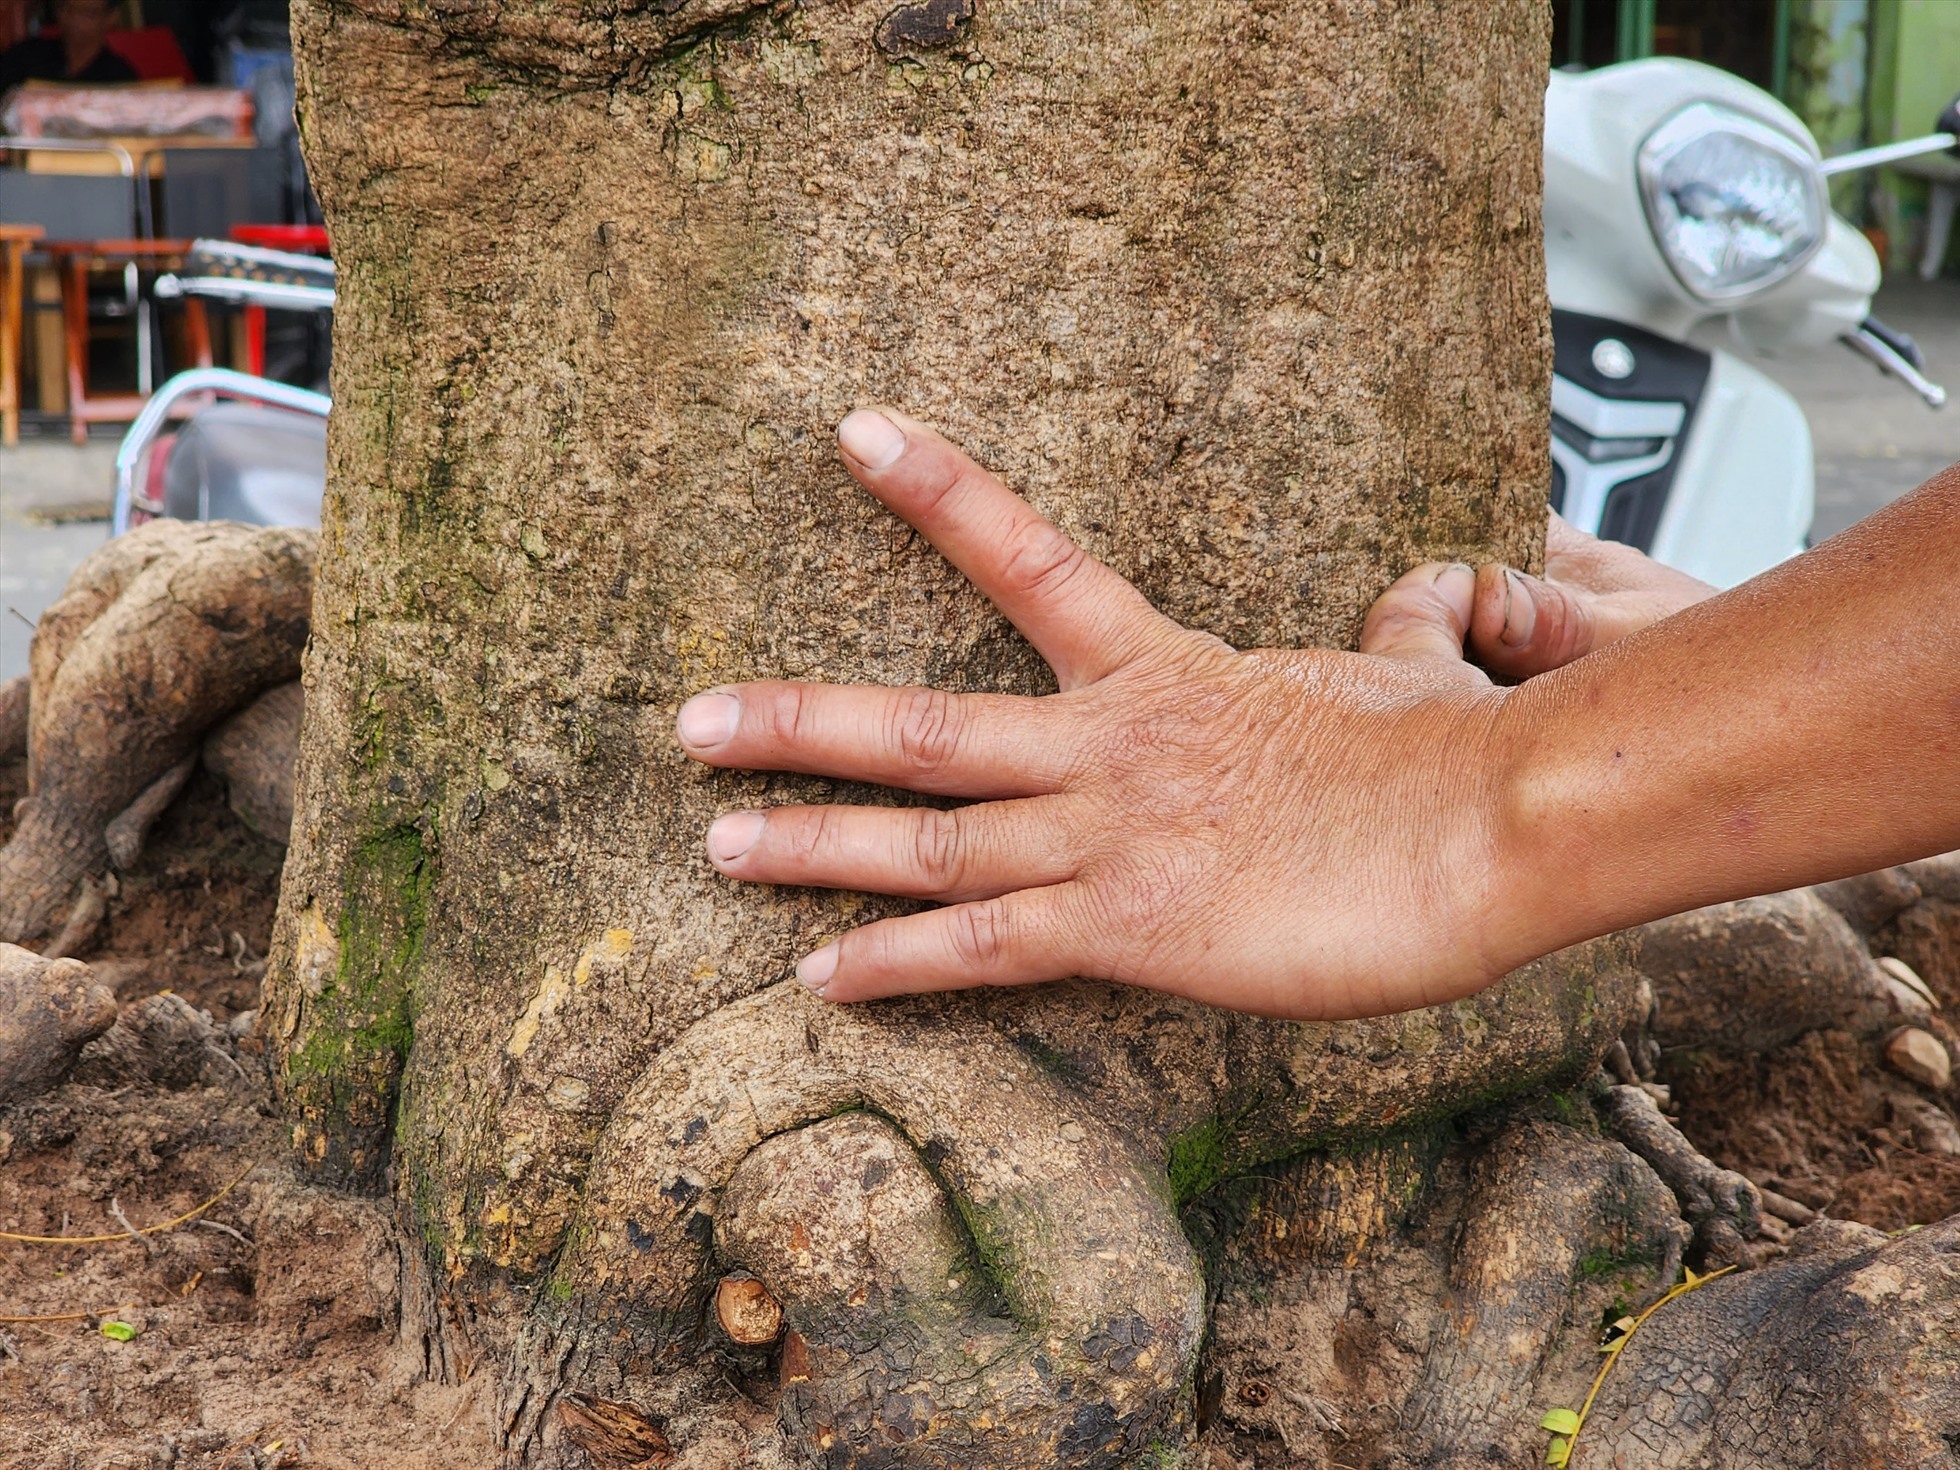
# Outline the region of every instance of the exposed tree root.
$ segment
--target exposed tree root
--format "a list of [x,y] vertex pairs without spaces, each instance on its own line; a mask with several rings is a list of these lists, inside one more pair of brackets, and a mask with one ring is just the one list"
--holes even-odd
[[1834,1028],[1862,1036],[1879,1035],[1901,1023],[1903,1000],[1848,921],[1812,890],[1797,890],[1694,911],[1634,930],[1634,964],[1654,983],[1658,1004],[1652,1031],[1663,1047],[1711,1048],[1736,1054],[1771,1051],[1808,1032]]
[[[1542,961],[1474,1000],[1401,1018],[1297,1027],[1222,1014],[1141,992],[1086,985],[862,1008],[826,1007],[786,984],[711,1013],[666,1048],[629,1091],[596,1144],[568,1235],[504,1374],[503,1443],[513,1457],[572,1452],[599,1414],[637,1448],[663,1433],[640,1411],[704,1349],[775,1385],[768,1398],[792,1455],[831,1467],[1123,1466],[1198,1429],[1279,1446],[1287,1466],[1446,1467],[1528,1462],[1543,1452],[1538,1415],[1583,1393],[1600,1320],[1657,1298],[1687,1250],[1709,1265],[1743,1258],[1762,1205],[1750,1181],[1706,1159],[1654,1106],[1652,1046],[1762,1057],[1819,1032],[1854,1039],[1872,1055],[1903,1024],[1942,1028],[1941,1012],[1873,961],[1873,947],[1905,957],[1939,999],[1960,985],[1960,866],[1947,860],[1666,920],[1631,938],[1638,974],[1609,942]],[[1879,1463],[1874,1453],[1933,1455],[1953,1429],[1954,1223],[1886,1243],[1814,1214],[1780,1193],[1769,1200],[1790,1257],[1667,1305],[1610,1374],[1574,1464]],[[0,1060],[0,1075],[178,1087],[219,1080],[237,1064],[209,1018],[171,995],[114,1014],[103,992],[82,1020],[23,1002],[0,1022],[40,1037],[41,1073]],[[129,857],[202,750],[249,823],[284,833],[300,690],[285,682],[186,746],[98,825],[101,859]],[[1933,1154],[1952,1145],[1953,1117],[1922,1088],[1888,1077],[1897,1125]],[[726,1332],[707,1299],[729,1270],[747,1273],[782,1327]],[[1594,1135],[1582,1091],[1462,1135],[1452,1119],[1501,1117],[1520,1100],[1586,1081],[1605,1057],[1622,1086],[1592,1087],[1610,1139]],[[100,577],[79,588],[104,603],[86,629],[64,622],[69,666],[157,565],[153,560],[108,594]],[[696,1431],[648,1453],[692,1467],[724,1453]],[[469,1333],[430,1325],[430,1363],[467,1362]],[[11,949],[0,955],[42,981],[88,975]],[[1884,1380],[1889,1400],[1858,1391],[1859,1373]],[[1216,1335],[1198,1370],[1208,1315]]]
[[[1198,1275],[1144,1232],[1141,1244],[1117,1220],[1140,1213],[1131,1198],[1142,1180],[1118,1181],[1106,1220],[1083,1222],[1100,1233],[1073,1241],[1064,1259],[1036,1263],[1047,1277],[1083,1277],[1086,1263],[1120,1260],[1113,1291],[1083,1306],[1034,1300],[1012,1260],[978,1261],[950,1199],[905,1137],[873,1114],[852,1112],[770,1140],[746,1158],[724,1195],[718,1238],[727,1257],[763,1275],[789,1296],[789,1331],[781,1356],[783,1426],[829,1466],[1019,1464],[1124,1465],[1172,1424],[1194,1362],[1202,1299]],[[1091,1169],[1090,1180],[1106,1188],[1113,1181],[1105,1170]]]
[[25,753],[27,744],[30,679],[26,674],[0,684],[0,761],[13,760]]
[[74,1070],[75,1080],[105,1087],[124,1086],[140,1081],[167,1088],[187,1087],[206,1080],[221,1080],[224,1074],[243,1075],[224,1043],[226,1038],[213,1026],[209,1015],[173,993],[163,992],[125,1007],[112,1027],[88,1044]]
[[[553,1279],[593,1313],[617,1316],[644,1351],[659,1353],[687,1340],[700,1320],[718,1214],[733,1198],[739,1223],[726,1252],[769,1284],[810,1358],[784,1410],[812,1452],[852,1443],[878,1446],[879,1464],[970,1464],[998,1453],[1086,1465],[1120,1465],[1173,1418],[1204,1327],[1202,1281],[1161,1172],[1011,1044],[914,1005],[900,1025],[889,1011],[823,1006],[787,985],[715,1013],[665,1054],[634,1091],[595,1160],[579,1242]],[[873,1108],[892,1124],[863,1119],[775,1137],[853,1108]],[[964,1236],[927,1161],[959,1209]],[[864,1230],[875,1215],[886,1227],[868,1244]],[[840,1448],[834,1464],[862,1463]],[[886,1391],[861,1400],[874,1378]]]
[[41,951],[44,957],[51,959],[80,956],[88,950],[107,917],[108,904],[115,882],[113,875],[104,873],[101,877],[83,879],[61,927]]
[[1960,1438],[1960,1216],[1891,1241],[1840,1222],[1820,1222],[1799,1232],[1786,1260],[1726,1278],[1669,1306],[1626,1348],[1601,1393],[1575,1465],[1704,1466],[1711,1470],[1766,1466],[1893,1467],[1950,1465]]
[[187,775],[203,730],[269,686],[294,679],[308,624],[314,539],[310,532],[159,520],[113,541],[86,561],[38,626],[32,650],[28,732],[28,788],[12,839],[0,854],[0,939],[27,940],[44,933],[73,900],[80,880],[103,869],[115,854],[132,861],[145,830]]
[[1625,1151],[1558,1126],[1530,1123],[1502,1134],[1473,1164],[1443,1309],[1436,1317],[1417,1386],[1401,1416],[1399,1447],[1389,1464],[1472,1467],[1524,1461],[1536,1419],[1519,1411],[1532,1401],[1557,1345],[1575,1283],[1589,1258],[1655,1261],[1662,1275],[1671,1275],[1685,1240],[1671,1200],[1650,1171]]
[[232,811],[254,831],[283,845],[289,840],[292,823],[295,767],[305,695],[298,681],[277,685],[214,728],[203,743],[204,766],[225,783]]
[[1755,1186],[1747,1179],[1708,1160],[1662,1115],[1653,1098],[1640,1087],[1617,1086],[1606,1089],[1599,1105],[1608,1130],[1649,1165],[1674,1194],[1681,1217],[1694,1228],[1697,1259],[1708,1268],[1743,1264],[1745,1242],[1759,1232],[1763,1204]]
[[579,1221],[546,1295],[576,1304],[529,1336],[512,1387],[514,1451],[538,1434],[553,1389],[618,1390],[573,1343],[615,1339],[602,1323],[622,1328],[649,1369],[696,1339],[719,1260],[751,1270],[783,1305],[792,1330],[780,1353],[795,1386],[782,1401],[784,1423],[805,1452],[839,1465],[1122,1464],[1154,1437],[1176,1434],[1203,1319],[1203,1286],[1177,1208],[1258,1163],[1585,1076],[1634,1011],[1639,983],[1607,944],[1540,961],[1472,1001],[1415,1015],[1330,1026],[1279,1025],[1107,986],[1048,987],[1041,993],[862,1008],[827,1007],[785,984],[713,1013],[666,1050],[622,1102],[594,1157]]
[[111,821],[105,829],[105,844],[111,864],[119,870],[127,870],[135,865],[150,827],[182,790],[196,768],[197,757],[194,752],[170,767],[140,793],[134,801]]
[[70,1070],[84,1045],[110,1027],[117,1015],[114,996],[94,980],[86,965],[71,959],[48,959],[10,944],[0,943],[0,1107],[30,1098],[58,1083]]

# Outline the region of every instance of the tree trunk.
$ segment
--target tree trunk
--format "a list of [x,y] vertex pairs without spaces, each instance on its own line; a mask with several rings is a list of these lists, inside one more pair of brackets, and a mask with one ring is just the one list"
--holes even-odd
[[[1173,615],[1241,646],[1350,642],[1369,599],[1406,566],[1433,556],[1536,561],[1543,534],[1548,359],[1537,180],[1547,18],[1536,0],[1481,3],[831,3],[305,0],[294,6],[303,135],[340,264],[330,468],[293,835],[266,998],[297,1155],[316,1179],[396,1194],[439,1282],[442,1350],[503,1354],[501,1430],[514,1459],[577,1458],[628,1401],[673,1416],[689,1465],[796,1456],[830,1465],[1122,1465],[1219,1417],[1196,1368],[1208,1308],[1232,1283],[1344,1258],[1400,1224],[1440,1178],[1541,1251],[1482,1296],[1495,1323],[1538,1303],[1548,1353],[1579,1255],[1602,1239],[1669,1277],[1682,1240],[1668,1192],[1638,1159],[1539,1122],[1466,1146],[1448,1120],[1584,1078],[1640,1005],[1611,943],[1544,960],[1472,1001],[1377,1023],[1278,1025],[1094,984],[839,1010],[785,981],[796,955],[894,902],[730,884],[702,856],[710,817],[737,805],[868,795],[805,778],[712,772],[683,760],[670,734],[678,704],[710,684],[762,675],[1036,692],[1048,678],[1028,647],[928,548],[848,481],[830,429],[854,404],[889,401],[960,440]],[[715,1279],[734,1273],[783,1310],[781,1338],[716,1324]],[[1429,1430],[1491,1419],[1446,1382],[1424,1399]],[[1227,1186],[1288,1159],[1269,1200]],[[1570,1198],[1520,1183],[1584,1165]]]

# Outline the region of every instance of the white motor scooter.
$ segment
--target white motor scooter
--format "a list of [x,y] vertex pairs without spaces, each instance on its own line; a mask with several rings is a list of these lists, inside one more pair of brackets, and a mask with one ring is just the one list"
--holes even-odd
[[1751,347],[1788,352],[1846,341],[1938,408],[1946,394],[1925,378],[1915,345],[1867,315],[1881,272],[1872,246],[1828,205],[1826,176],[1956,146],[1951,132],[1823,160],[1805,124],[1769,94],[1736,76],[1699,63],[1662,57],[1551,78],[1546,101],[1544,211],[1555,359],[1552,398],[1553,507],[1581,530],[1629,544],[1717,586],[1732,586],[1798,552],[1807,543],[1814,507],[1812,445],[1803,411],[1784,389],[1733,355],[1688,345],[1692,328],[1727,315],[1738,341]]

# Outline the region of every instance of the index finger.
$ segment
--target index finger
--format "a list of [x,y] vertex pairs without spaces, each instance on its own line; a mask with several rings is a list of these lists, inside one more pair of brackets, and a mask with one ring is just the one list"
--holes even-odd
[[1127,580],[1095,559],[1012,490],[927,426],[891,411],[860,409],[844,418],[837,433],[847,468],[874,496],[912,525],[998,607],[1050,664],[1064,690],[1095,681],[1125,664],[1152,633],[1169,624]]

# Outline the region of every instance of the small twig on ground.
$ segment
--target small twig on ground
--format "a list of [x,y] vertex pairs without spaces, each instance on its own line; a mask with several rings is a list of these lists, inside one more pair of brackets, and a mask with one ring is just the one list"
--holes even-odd
[[220,1231],[236,1239],[250,1249],[255,1249],[255,1242],[234,1227],[215,1220],[201,1219],[194,1222],[199,1226]]
[[205,1051],[229,1065],[241,1080],[250,1081],[249,1075],[235,1057],[214,1041],[207,1040],[204,1044]]
[[120,1206],[118,1197],[112,1196],[110,1204],[110,1212],[119,1223],[123,1225],[129,1237],[144,1247],[147,1253],[153,1258],[157,1255],[157,1246],[134,1226]]
[[[170,1230],[196,1220],[229,1195],[257,1167],[255,1162],[244,1169],[213,1197],[182,1215],[171,1220],[118,1233],[86,1236],[42,1236],[0,1231],[0,1240],[31,1244],[72,1245],[107,1244],[121,1242],[131,1234],[141,1237]],[[64,1233],[69,1216],[64,1211]]]
[[475,1395],[467,1396],[463,1403],[438,1432],[439,1436],[446,1435],[460,1423],[475,1405]]

